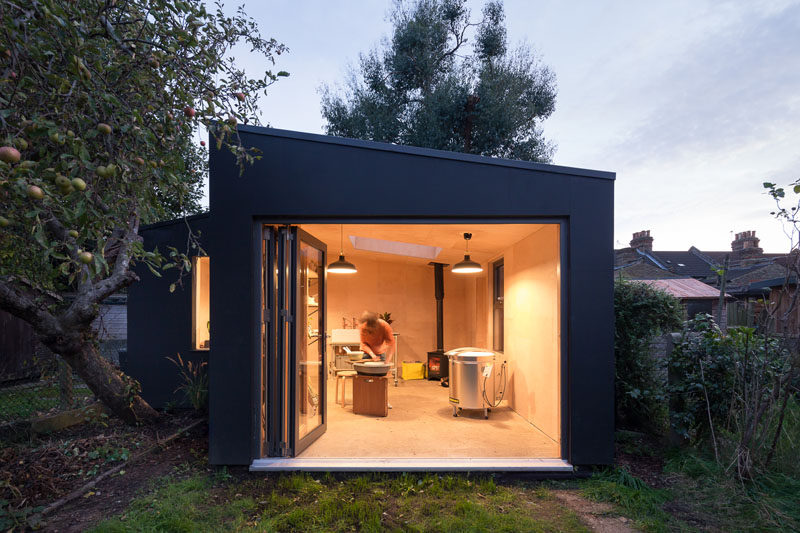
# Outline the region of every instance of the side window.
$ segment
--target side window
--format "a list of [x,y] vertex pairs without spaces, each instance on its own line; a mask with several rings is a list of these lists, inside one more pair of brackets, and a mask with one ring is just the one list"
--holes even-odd
[[192,345],[194,350],[206,350],[210,349],[210,300],[209,296],[210,284],[210,257],[192,257]]
[[493,324],[493,350],[499,352],[504,351],[504,267],[503,260],[501,259],[492,264]]

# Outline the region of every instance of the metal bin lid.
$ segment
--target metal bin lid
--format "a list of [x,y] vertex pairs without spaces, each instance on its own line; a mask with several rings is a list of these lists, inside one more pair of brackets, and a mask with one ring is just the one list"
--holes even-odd
[[450,359],[457,361],[475,361],[493,358],[495,357],[495,352],[485,349],[473,347],[461,347],[449,351],[445,353]]

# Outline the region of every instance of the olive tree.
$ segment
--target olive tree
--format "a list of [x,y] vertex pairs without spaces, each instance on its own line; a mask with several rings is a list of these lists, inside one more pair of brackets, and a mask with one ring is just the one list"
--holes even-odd
[[239,165],[245,165],[258,155],[240,144],[235,127],[238,122],[257,122],[256,96],[285,73],[266,71],[253,77],[237,66],[231,52],[236,45],[245,45],[270,65],[285,48],[274,40],[262,38],[254,21],[240,9],[233,15],[227,15],[220,4],[209,10],[200,0],[0,0],[0,295],[0,308],[30,323],[40,341],[70,365],[102,402],[128,423],[152,421],[157,413],[140,397],[138,383],[118,371],[99,354],[92,326],[102,300],[138,280],[131,266],[145,263],[155,274],[168,267],[189,268],[186,251],[164,258],[158,251],[145,249],[138,234],[140,224],[186,210],[197,198],[196,173],[204,163],[190,141],[199,127],[209,128],[214,143],[233,152]]
[[393,33],[381,47],[361,56],[358,69],[351,71],[343,91],[323,87],[322,113],[327,122],[326,133],[333,135],[484,155],[542,162],[550,162],[555,147],[544,138],[541,123],[554,112],[556,92],[554,74],[541,63],[529,47],[509,48],[506,35],[505,16],[502,2],[492,1],[485,3],[480,20],[472,21],[465,0],[397,0],[392,15]]

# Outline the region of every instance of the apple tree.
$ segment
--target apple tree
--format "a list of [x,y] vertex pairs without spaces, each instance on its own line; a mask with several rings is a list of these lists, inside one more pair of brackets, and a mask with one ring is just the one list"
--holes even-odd
[[285,48],[274,40],[262,38],[255,23],[241,8],[230,16],[219,3],[209,9],[200,0],[0,0],[0,308],[30,323],[39,339],[73,368],[102,402],[128,423],[147,423],[157,414],[140,396],[137,383],[114,368],[99,354],[92,324],[102,300],[137,280],[131,266],[144,263],[157,273],[172,265],[189,265],[184,254],[167,260],[156,250],[145,249],[138,235],[139,224],[186,211],[197,199],[197,170],[203,163],[196,150],[198,128],[208,128],[213,142],[233,152],[239,165],[246,165],[259,155],[240,145],[235,124],[257,122],[256,96],[286,73],[266,71],[252,76],[238,66],[233,54],[243,48],[261,56],[268,67]]

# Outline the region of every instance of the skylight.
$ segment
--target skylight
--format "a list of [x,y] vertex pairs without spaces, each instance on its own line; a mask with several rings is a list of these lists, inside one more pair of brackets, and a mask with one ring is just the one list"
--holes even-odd
[[350,235],[349,238],[355,249],[359,250],[398,255],[432,260],[436,258],[443,248],[424,245],[370,238],[355,236]]

